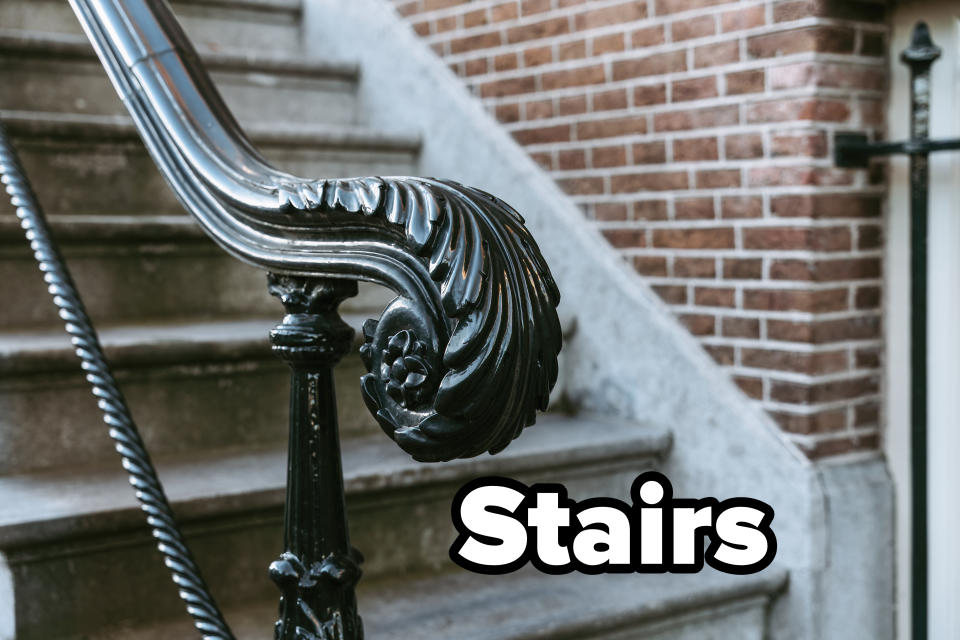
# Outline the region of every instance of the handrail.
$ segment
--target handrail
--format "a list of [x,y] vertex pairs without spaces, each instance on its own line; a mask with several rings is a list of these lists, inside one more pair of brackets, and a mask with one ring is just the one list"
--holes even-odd
[[[362,355],[370,373],[362,378],[363,397],[385,432],[417,460],[437,461],[501,450],[544,410],[557,376],[561,334],[556,309],[560,294],[534,240],[513,208],[485,192],[448,181],[427,178],[385,177],[310,180],[274,169],[251,145],[224,103],[164,0],[69,0],[155,162],[187,210],[222,248],[241,260],[277,274],[370,281],[387,286],[399,294],[377,321],[365,324]],[[416,371],[399,381],[393,366],[398,356]]]

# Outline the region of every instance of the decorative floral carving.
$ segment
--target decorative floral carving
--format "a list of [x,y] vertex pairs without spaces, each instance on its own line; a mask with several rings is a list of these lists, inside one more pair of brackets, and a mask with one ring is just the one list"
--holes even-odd
[[386,381],[387,393],[404,408],[413,409],[423,404],[431,391],[428,382],[431,377],[431,370],[426,359],[428,347],[409,330],[402,330],[390,338],[382,356],[381,378]]

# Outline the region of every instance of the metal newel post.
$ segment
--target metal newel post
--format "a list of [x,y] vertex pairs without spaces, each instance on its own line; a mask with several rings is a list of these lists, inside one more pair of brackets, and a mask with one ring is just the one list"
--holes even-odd
[[[927,364],[927,276],[929,152],[923,151],[910,154],[911,191],[911,444],[912,504],[912,623],[914,640],[925,640],[927,636]],[[930,114],[930,68],[942,51],[932,42],[928,26],[921,22],[916,25],[910,45],[901,56],[903,62],[909,66],[911,75],[911,141],[927,140],[929,136]]]
[[291,366],[291,392],[288,470],[284,528],[284,554],[270,566],[270,576],[281,590],[280,617],[276,625],[276,640],[362,640],[363,634],[354,588],[361,575],[359,554],[350,546],[346,515],[333,374],[333,367],[351,348],[353,330],[338,316],[337,307],[345,299],[357,294],[357,282],[345,280],[330,280],[269,274],[269,291],[283,302],[288,315],[271,333],[274,351]]

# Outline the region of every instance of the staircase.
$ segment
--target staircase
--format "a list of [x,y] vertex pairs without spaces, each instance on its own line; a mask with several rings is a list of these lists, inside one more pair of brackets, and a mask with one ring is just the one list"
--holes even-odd
[[[288,372],[270,351],[266,333],[282,318],[282,307],[267,294],[264,273],[241,264],[212,244],[182,211],[147,154],[65,1],[3,0],[0,8],[0,109],[52,224],[205,575],[239,638],[270,638],[278,594],[265,569],[280,553],[285,474]],[[525,482],[564,482],[573,497],[626,494],[632,478],[670,456],[671,430],[597,415],[550,413],[500,455],[433,465],[414,463],[383,435],[363,406],[357,385],[363,366],[354,354],[336,370],[352,543],[366,555],[359,604],[369,638],[551,639],[573,638],[758,639],[765,637],[770,604],[784,588],[786,573],[773,568],[753,576],[730,576],[707,570],[697,575],[549,576],[526,570],[500,578],[469,574],[449,562],[451,498],[464,482],[479,475],[507,475]],[[12,212],[4,202],[0,214],[0,639],[117,638],[142,640],[192,637],[193,632],[156,551]],[[235,114],[266,157],[299,175],[335,176],[416,174],[423,131],[385,131],[368,128],[356,94],[362,70],[352,62],[309,60],[301,51],[301,6],[295,0],[187,0],[172,3]],[[369,289],[343,306],[344,317],[356,326],[379,311],[384,292]]]

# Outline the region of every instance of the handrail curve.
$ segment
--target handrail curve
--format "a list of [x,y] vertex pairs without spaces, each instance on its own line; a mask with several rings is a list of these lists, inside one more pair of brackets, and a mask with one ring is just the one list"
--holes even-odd
[[417,460],[436,461],[499,451],[535,420],[536,411],[545,409],[557,376],[561,334],[556,308],[560,296],[552,275],[522,218],[509,205],[485,192],[450,181],[405,176],[309,180],[273,168],[251,145],[217,91],[164,0],[69,0],[155,162],[187,210],[222,248],[241,260],[276,274],[366,280],[387,286],[398,294],[378,319],[365,323],[362,356],[369,372],[360,383],[366,403],[386,433]]

